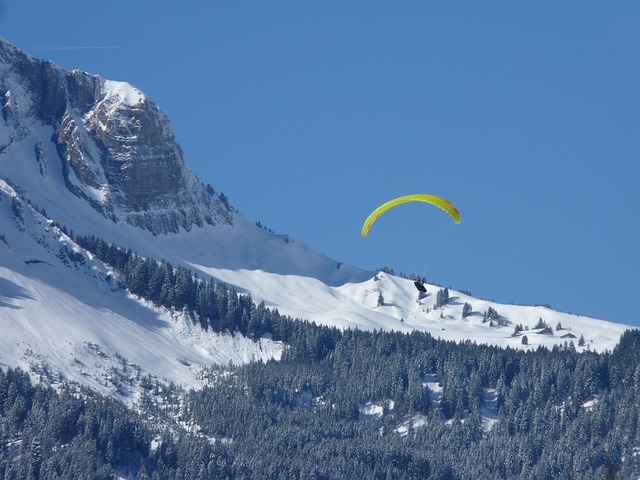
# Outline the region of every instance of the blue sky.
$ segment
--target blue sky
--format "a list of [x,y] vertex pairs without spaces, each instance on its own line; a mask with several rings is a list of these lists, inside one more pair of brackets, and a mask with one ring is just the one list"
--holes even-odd
[[[282,1],[264,2],[70,1],[64,8],[49,0],[0,0],[0,35],[34,56],[136,86],[168,114],[187,163],[202,181],[227,195],[233,205],[248,218],[316,246],[334,259],[368,269],[390,266],[398,273],[417,273],[437,284],[470,291],[474,296],[506,303],[550,304],[552,308],[640,326],[640,28],[639,2],[480,2]],[[378,220],[365,240],[358,232],[369,211],[386,200],[408,193],[432,193],[446,197],[459,208],[463,220],[456,226],[441,212],[423,205],[403,205]]]

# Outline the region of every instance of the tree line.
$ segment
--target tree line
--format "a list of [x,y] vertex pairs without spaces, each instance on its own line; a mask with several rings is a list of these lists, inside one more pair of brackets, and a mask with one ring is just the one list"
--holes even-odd
[[184,266],[174,267],[168,262],[142,257],[132,250],[108,243],[95,236],[77,236],[74,240],[83,248],[114,269],[118,275],[116,282],[122,282],[122,287],[128,289],[131,293],[148,300],[158,306],[186,312],[200,328],[218,333],[226,332],[233,333],[237,332],[256,340],[266,333],[271,334],[275,340],[285,341],[293,335],[291,329],[297,322],[290,318],[280,315],[277,310],[267,308],[263,301],[259,304],[254,303],[250,294],[240,294],[234,289],[211,279],[200,279]]

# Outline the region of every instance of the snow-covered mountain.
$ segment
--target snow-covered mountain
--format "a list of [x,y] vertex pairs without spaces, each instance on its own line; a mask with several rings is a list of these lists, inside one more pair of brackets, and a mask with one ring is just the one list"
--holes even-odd
[[[93,235],[153,258],[189,268],[201,278],[212,277],[286,315],[342,328],[428,331],[436,337],[528,349],[572,342],[579,349],[612,350],[628,326],[532,306],[501,305],[451,290],[443,303],[441,286],[425,285],[426,292],[418,292],[413,281],[381,272],[369,272],[332,260],[305,242],[259,228],[232,208],[224,196],[201,184],[186,165],[165,114],[135,87],[78,71],[68,72],[49,62],[34,59],[0,38],[0,93],[2,97],[2,118],[0,122],[0,365],[20,366],[55,382],[60,375],[108,393],[122,387],[116,376],[128,376],[133,394],[141,373],[188,386],[199,386],[203,367],[213,363],[244,362],[259,358],[279,358],[285,346],[266,338],[257,343],[237,335],[219,335],[199,329],[181,312],[162,310],[118,287],[111,270],[74,242],[71,235]],[[514,334],[516,324],[524,331]]]

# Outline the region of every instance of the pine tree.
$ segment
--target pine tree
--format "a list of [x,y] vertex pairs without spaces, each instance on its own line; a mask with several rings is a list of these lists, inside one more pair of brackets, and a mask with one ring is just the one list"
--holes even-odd
[[448,289],[449,288],[439,289],[436,295],[436,303],[434,307],[439,308],[443,306],[448,302],[449,298],[449,293]]

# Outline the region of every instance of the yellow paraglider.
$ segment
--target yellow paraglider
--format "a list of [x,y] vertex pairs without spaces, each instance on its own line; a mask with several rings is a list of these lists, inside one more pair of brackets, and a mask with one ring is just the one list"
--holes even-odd
[[457,225],[460,221],[460,215],[455,206],[443,198],[434,195],[426,194],[414,194],[399,197],[385,203],[377,208],[368,216],[363,225],[362,230],[362,237],[365,238],[369,230],[374,221],[381,215],[388,210],[403,203],[417,201],[428,203],[437,206],[447,213]]

